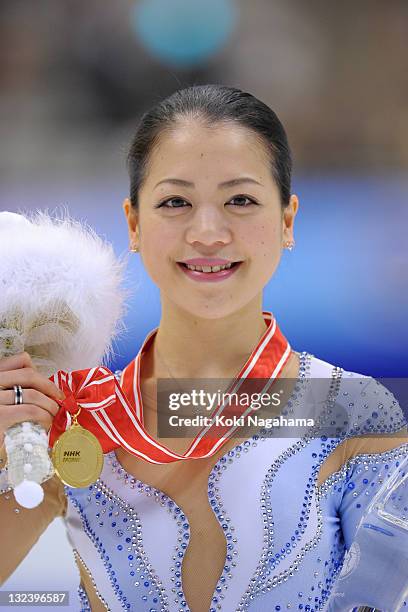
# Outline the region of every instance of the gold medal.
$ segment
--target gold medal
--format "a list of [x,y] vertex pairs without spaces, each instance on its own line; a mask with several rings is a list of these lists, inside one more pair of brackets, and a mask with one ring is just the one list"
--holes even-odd
[[77,417],[81,409],[71,417],[73,421],[71,427],[61,435],[55,443],[52,450],[52,461],[56,472],[61,481],[70,487],[81,488],[93,483],[97,480],[102,470],[103,462],[103,451],[99,441],[96,436],[86,429],[81,426],[77,421]]

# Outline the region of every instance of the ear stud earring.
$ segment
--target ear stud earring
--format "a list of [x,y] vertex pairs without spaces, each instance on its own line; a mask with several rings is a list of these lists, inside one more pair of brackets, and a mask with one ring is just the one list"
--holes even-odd
[[139,248],[136,246],[132,245],[132,247],[128,250],[131,252],[139,252]]
[[284,243],[284,247],[288,249],[290,251],[294,248],[295,242],[293,241],[287,241]]

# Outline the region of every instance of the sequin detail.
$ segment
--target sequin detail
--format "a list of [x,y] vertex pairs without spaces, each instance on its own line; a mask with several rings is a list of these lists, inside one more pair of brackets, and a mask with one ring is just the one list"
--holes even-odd
[[[91,573],[89,569],[82,558],[77,549],[73,548],[73,552],[75,560],[78,565],[82,565],[89,577],[91,581],[94,588],[96,594],[98,598],[105,607],[107,612],[111,612],[111,611],[106,602],[98,590],[97,586]],[[80,583],[77,590],[81,605],[81,612],[92,612],[89,600],[86,592]]]
[[[342,486],[347,484],[347,478],[349,471],[351,472],[354,466],[359,465],[363,465],[363,470],[367,471],[369,466],[375,464],[387,463],[393,460],[404,458],[408,455],[408,441],[396,448],[385,451],[381,453],[370,453],[360,454],[351,458],[343,465],[341,469],[329,476],[317,489],[320,499],[335,491],[334,484],[340,483]],[[369,483],[368,479],[363,479],[363,483],[367,485]],[[380,485],[383,481],[379,480]],[[388,469],[387,464],[385,468]],[[352,489],[355,487],[348,487]]]
[[92,612],[85,590],[83,589],[81,585],[79,585],[77,591],[81,607],[80,608],[80,612]]
[[[271,579],[267,577],[276,566],[290,552],[290,547],[281,554],[276,554],[274,560],[272,551],[273,545],[273,518],[271,505],[268,501],[268,495],[274,475],[283,463],[282,456],[278,458],[279,465],[275,470],[273,466],[269,471],[262,488],[261,503],[264,525],[264,546],[260,562],[247,590],[240,603],[237,612],[248,609],[250,603],[257,595],[264,594],[274,587],[289,579],[298,568],[306,552],[316,547],[321,538],[323,525],[322,518],[321,501],[324,494],[334,482],[345,479],[350,490],[355,484],[347,481],[348,470],[362,459],[363,463],[379,462],[379,454],[361,455],[348,461],[339,472],[335,474],[318,488],[316,482],[320,466],[333,449],[346,438],[355,435],[361,431],[374,431],[379,429],[376,425],[371,426],[370,418],[361,429],[354,422],[354,429],[343,431],[339,439],[327,442],[327,448],[321,454],[321,459],[317,465],[313,466],[313,471],[307,485],[309,489],[309,495],[305,494],[303,506],[307,506],[304,519],[307,520],[307,511],[310,506],[311,488],[315,488],[318,521],[317,532],[311,542],[307,543],[296,557],[296,561],[288,569],[275,576]],[[313,591],[317,586],[321,591],[321,597],[315,597],[315,605],[322,606],[328,599],[335,581],[342,568],[345,550],[339,557],[339,542],[337,546],[333,547],[330,554],[330,559],[325,562],[329,575],[326,579],[326,584],[320,581],[311,587]],[[330,414],[336,402],[344,372],[342,368],[335,367],[332,371],[332,382],[327,404],[327,408],[324,412],[321,419],[324,424],[326,416]],[[299,450],[311,440],[313,436],[308,433],[293,447],[283,454],[287,457]],[[380,455],[384,462],[390,461],[390,458],[405,454],[408,444],[404,445],[395,452],[388,451]],[[405,423],[403,415],[401,420],[395,420],[391,417],[393,424],[385,428],[387,432],[396,431]],[[311,605],[301,605],[302,609],[311,610]],[[373,394],[378,394],[381,390],[375,389]],[[322,436],[322,440],[326,443],[327,437]],[[349,403],[350,408],[354,408],[354,403]],[[396,405],[397,401],[393,400],[391,404]],[[391,395],[387,390],[384,395]],[[314,599],[309,595],[309,602]],[[287,604],[288,609],[293,604]],[[267,567],[269,560],[271,567]],[[327,488],[322,485],[327,484]]]
[[[261,489],[261,506],[264,529],[263,546],[260,560],[247,588],[238,605],[237,612],[248,610],[251,601],[260,594],[264,594],[289,579],[297,571],[307,552],[316,547],[321,536],[322,528],[322,511],[317,499],[317,532],[311,541],[305,544],[294,560],[287,569],[275,575],[271,579],[269,576],[284,558],[289,555],[294,547],[293,543],[300,539],[305,530],[305,526],[309,517],[313,486],[313,482],[317,477],[319,466],[315,466],[314,471],[307,484],[304,499],[304,505],[306,509],[298,524],[298,528],[292,536],[289,545],[284,552],[275,553],[273,549],[274,545],[273,537],[274,531],[273,511],[270,496],[273,480],[287,459],[307,446],[314,437],[314,432],[318,429],[319,423],[311,431],[280,455],[269,468]],[[340,380],[343,372],[341,368],[334,367],[331,374],[332,378],[327,399],[327,408],[322,415],[323,420],[335,402],[338,392]],[[299,370],[299,379],[305,389],[310,382],[310,373],[311,357],[304,363],[309,354],[301,353],[302,360]],[[288,401],[289,411],[293,411]],[[269,432],[264,432],[269,436]]]
[[171,580],[174,584],[172,591],[174,597],[174,601],[181,611],[190,612],[182,589],[181,570],[183,560],[190,538],[190,527],[187,518],[181,509],[172,498],[158,489],[141,481],[130,474],[125,470],[117,460],[114,451],[107,455],[108,463],[118,479],[122,481],[125,485],[149,497],[154,497],[154,500],[167,510],[167,511],[177,523],[178,531],[177,543],[174,549],[172,558],[173,564],[170,570],[171,576]]
[[[316,482],[320,466],[335,447],[347,438],[369,431],[378,431],[378,423],[381,412],[377,412],[376,403],[371,408],[371,403],[358,406],[346,400],[350,416],[353,416],[352,428],[341,432],[340,438],[333,441],[321,438],[323,450],[312,455],[317,459],[306,478],[307,482],[302,514],[305,522],[310,514],[310,500],[313,490],[316,495],[317,527],[315,535],[302,549],[288,570],[269,577],[287,555],[273,559],[272,551],[274,546],[274,525],[272,507],[268,490],[278,472],[290,456],[303,451],[314,435],[307,435],[279,456],[268,470],[261,488],[261,507],[264,530],[264,540],[255,583],[250,582],[248,589],[251,595],[239,611],[248,609],[252,600],[288,580],[294,575],[308,552],[317,547],[323,533],[322,502],[331,493],[342,490],[356,494],[353,479],[349,478],[349,471],[356,462],[366,469],[363,461],[378,463],[380,458],[385,463],[393,457],[406,454],[408,450],[408,443],[396,450],[355,456],[317,488]],[[232,538],[226,541],[234,546],[227,550],[226,563],[213,596],[211,612],[221,610],[229,580],[233,576],[239,544],[234,537],[234,529],[225,513],[219,491],[219,480],[230,464],[241,456],[241,452],[246,453],[260,441],[264,441],[266,436],[256,436],[238,445],[217,461],[209,476],[208,485],[208,495],[211,506],[225,533],[229,532]],[[334,582],[342,567],[345,553],[344,544],[339,541],[340,529],[330,541],[325,553],[312,562],[321,563],[323,572],[312,572],[315,581],[308,583],[307,593],[296,590],[286,603],[278,603],[271,593],[272,602],[266,601],[267,609],[285,609],[320,610],[329,597]],[[117,463],[115,468],[127,485],[147,495],[152,496],[172,514],[184,517],[186,530],[190,525],[174,501],[159,490],[135,479]],[[189,612],[183,594],[181,580],[181,564],[189,540],[182,538],[183,531],[179,531],[178,543],[175,548],[173,559],[175,563],[171,570],[175,587],[173,591],[178,612]],[[396,409],[390,420],[393,425],[381,425],[383,432],[399,430],[404,423]],[[301,353],[301,368],[310,363],[313,356],[307,353]],[[340,381],[344,371],[340,368],[332,368],[332,378]],[[359,384],[365,385],[360,396],[366,395],[366,385],[374,379],[368,377]],[[339,390],[337,385],[333,394],[329,394],[329,399],[337,398]],[[285,408],[289,413],[293,412],[290,400]],[[390,410],[397,402],[390,401]],[[366,421],[363,408],[368,409]],[[380,389],[375,388],[374,395],[378,394]],[[327,413],[331,410],[329,401]],[[267,436],[274,434],[273,429]],[[181,548],[181,543],[187,544]],[[381,410],[381,401],[378,405]]]
[[[135,560],[137,565],[136,570],[142,572],[133,584],[138,587],[144,592],[141,598],[144,604],[151,604],[151,610],[156,610],[157,604],[160,603],[160,612],[168,612],[167,595],[162,584],[151,565],[143,548],[142,530],[140,521],[136,512],[130,505],[126,503],[99,479],[87,488],[90,493],[86,499],[90,502],[94,499],[96,505],[106,505],[101,511],[105,513],[109,510],[107,518],[120,515],[115,506],[119,508],[126,516],[121,520],[127,524],[120,536],[127,541],[126,545],[118,544],[117,549],[126,553],[127,550],[131,577],[135,574],[133,568]],[[132,604],[128,602],[123,589],[120,585],[114,569],[102,541],[91,527],[89,520],[80,501],[75,498],[75,493],[65,484],[65,492],[72,504],[77,509],[82,521],[83,529],[93,543],[101,558],[107,573],[111,585],[122,608],[126,610],[132,610]],[[96,513],[96,519],[100,518],[100,513]],[[127,537],[125,531],[131,532]],[[111,502],[110,507],[107,502]]]
[[[221,575],[218,580],[212,598],[210,612],[215,612],[222,609],[222,601],[225,597],[225,592],[228,588],[228,582],[233,576],[233,568],[237,566],[238,546],[237,539],[234,534],[235,529],[225,511],[217,484],[228,464],[232,463],[233,458],[239,458],[241,452],[247,452],[251,446],[257,446],[258,440],[265,440],[265,437],[254,434],[251,438],[238,444],[218,460],[211,470],[208,480],[208,497],[209,503],[225,535],[227,550],[225,562]],[[180,606],[179,610],[190,612],[182,590],[181,573],[182,561],[189,542],[189,521],[182,513],[184,533],[179,529],[178,544],[175,548],[173,559],[175,563],[170,569],[176,588],[176,597],[175,602]],[[116,459],[113,450],[108,456],[108,460],[119,479],[123,479],[124,483],[145,492],[149,495],[154,494],[157,500],[160,498],[169,511],[174,510],[173,518],[177,519],[182,511],[172,499],[154,487],[150,486],[135,478],[124,469]],[[299,377],[305,382],[311,380],[306,376],[310,371],[311,360],[313,356],[304,351],[300,354],[299,365]],[[296,385],[288,401],[289,412],[293,412],[292,406],[295,401],[299,404],[301,395],[297,395],[300,388]],[[116,374],[120,377],[120,370]]]

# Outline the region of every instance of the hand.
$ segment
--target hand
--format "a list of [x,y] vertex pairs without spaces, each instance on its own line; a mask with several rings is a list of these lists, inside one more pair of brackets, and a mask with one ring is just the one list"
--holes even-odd
[[[30,421],[38,423],[48,432],[51,427],[53,419],[61,406],[54,400],[62,400],[66,397],[53,382],[37,371],[28,353],[24,352],[7,358],[0,359],[0,448],[3,444],[5,431],[14,424],[26,421]],[[15,405],[14,401],[15,395],[13,385],[20,385],[23,389],[23,404]]]

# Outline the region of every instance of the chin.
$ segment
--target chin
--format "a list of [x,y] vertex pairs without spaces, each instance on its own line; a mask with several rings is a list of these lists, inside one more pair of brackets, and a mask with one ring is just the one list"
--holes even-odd
[[181,309],[187,312],[191,316],[203,319],[212,320],[222,319],[231,315],[242,309],[249,301],[242,301],[242,295],[240,300],[229,297],[222,302],[216,298],[198,303],[193,303],[186,295],[186,299],[180,304],[179,299],[176,302]]

